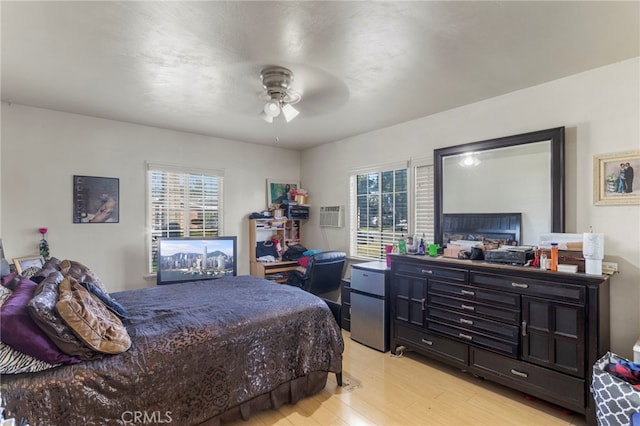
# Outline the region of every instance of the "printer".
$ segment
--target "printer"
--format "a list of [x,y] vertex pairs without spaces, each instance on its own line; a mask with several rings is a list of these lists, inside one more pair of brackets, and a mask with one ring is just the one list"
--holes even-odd
[[286,206],[286,215],[288,219],[309,219],[309,206],[301,205],[290,204]]
[[535,256],[535,252],[532,246],[504,246],[498,249],[489,250],[485,251],[484,256],[486,262],[490,262],[522,266],[526,265],[528,262],[533,260]]

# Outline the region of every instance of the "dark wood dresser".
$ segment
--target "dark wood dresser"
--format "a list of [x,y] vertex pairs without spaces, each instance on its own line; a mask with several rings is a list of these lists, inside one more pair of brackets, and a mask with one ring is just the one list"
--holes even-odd
[[394,353],[411,350],[455,366],[477,375],[585,415],[588,423],[595,424],[595,407],[590,391],[592,365],[609,350],[609,277],[546,271],[533,268],[492,264],[481,261],[459,260],[440,257],[392,255],[391,276],[391,349]]

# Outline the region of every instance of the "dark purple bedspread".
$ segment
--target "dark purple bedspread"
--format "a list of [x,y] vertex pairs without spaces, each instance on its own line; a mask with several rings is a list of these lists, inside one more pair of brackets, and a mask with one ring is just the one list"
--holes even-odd
[[154,424],[169,423],[183,425],[194,425],[220,418],[222,414],[288,383],[321,372],[340,372],[344,345],[340,330],[326,304],[320,299],[295,287],[276,284],[251,276],[238,276],[209,281],[175,284],[111,294],[130,312],[125,323],[132,340],[132,347],[125,353],[74,365],[63,366],[39,373],[2,376],[0,395],[9,417],[27,418],[31,425],[81,425],[126,424],[136,418],[154,420]]

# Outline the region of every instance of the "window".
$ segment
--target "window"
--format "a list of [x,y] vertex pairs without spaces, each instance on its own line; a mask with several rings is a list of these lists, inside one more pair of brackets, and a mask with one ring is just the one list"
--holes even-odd
[[217,236],[222,234],[223,190],[223,172],[212,170],[199,170],[159,164],[147,164],[148,182],[148,226],[150,237],[148,248],[148,272],[153,273],[157,271],[157,265],[158,237],[196,237]]
[[398,241],[400,237],[408,235],[409,212],[408,203],[408,168],[389,168],[389,169],[352,175],[350,184],[351,188],[351,235],[350,252],[351,256],[369,259],[383,259],[385,255],[385,246]]

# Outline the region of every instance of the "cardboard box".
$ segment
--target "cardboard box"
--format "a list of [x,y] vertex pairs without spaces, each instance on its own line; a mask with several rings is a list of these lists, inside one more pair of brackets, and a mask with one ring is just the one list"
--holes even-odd
[[445,248],[443,253],[443,257],[454,258],[458,259],[459,258],[458,254],[464,251],[464,250],[457,248]]
[[[558,250],[558,263],[561,264],[577,265],[578,267],[577,272],[585,273],[585,261],[582,251],[564,250]],[[548,259],[550,258],[550,250],[546,249],[544,251]]]

